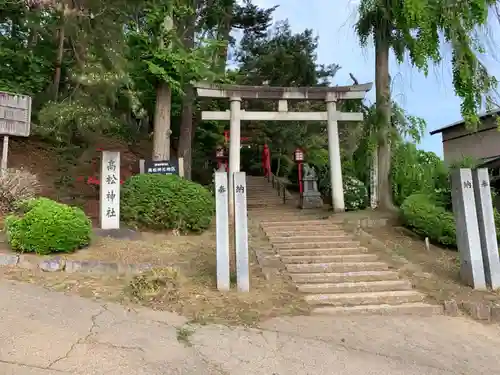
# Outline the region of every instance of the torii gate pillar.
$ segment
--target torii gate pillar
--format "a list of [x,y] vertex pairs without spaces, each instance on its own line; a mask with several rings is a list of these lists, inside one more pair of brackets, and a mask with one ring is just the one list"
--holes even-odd
[[327,122],[328,144],[329,156],[330,178],[332,192],[332,205],[335,212],[341,212],[345,211],[345,207],[343,187],[343,182],[341,166],[341,161],[340,144],[338,128],[336,101],[336,97],[332,95],[327,95],[326,101],[327,111]]
[[230,102],[230,132],[229,136],[230,140],[229,149],[229,184],[228,182],[229,190],[229,199],[230,215],[232,215],[234,211],[233,212],[234,202],[233,204],[234,197],[232,193],[233,191],[233,179],[232,177],[234,172],[239,172],[241,164],[240,160],[241,148],[241,119],[240,115],[241,107],[241,98],[233,96],[229,98]]

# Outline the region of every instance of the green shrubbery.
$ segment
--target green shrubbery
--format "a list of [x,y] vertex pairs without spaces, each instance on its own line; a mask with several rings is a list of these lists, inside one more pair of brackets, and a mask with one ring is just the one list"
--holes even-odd
[[[456,228],[454,216],[451,210],[451,203],[446,199],[436,200],[436,194],[431,195],[421,194],[414,194],[406,199],[401,206],[401,215],[404,225],[422,237],[428,237],[432,242],[452,247],[456,247]],[[497,238],[500,243],[500,213],[494,209],[495,224],[497,231]],[[437,196],[442,198],[442,194]]]
[[141,174],[132,177],[125,182],[122,187],[121,215],[124,222],[134,225],[156,230],[171,229],[178,229],[184,231],[202,231],[210,226],[214,212],[214,198],[210,191],[201,185],[174,175],[162,175]]
[[273,174],[280,177],[288,177],[290,174],[293,167],[295,163],[288,156],[284,155],[275,155],[271,157],[271,169]]
[[92,225],[89,219],[81,209],[56,202],[46,198],[37,198],[23,201],[17,204],[18,214],[8,216],[5,221],[5,228],[8,242],[13,250],[24,252],[34,252],[38,254],[48,254],[54,252],[72,252],[89,244],[91,239]]
[[419,235],[423,237],[428,237],[432,241],[447,246],[456,246],[456,238],[455,221],[452,213],[448,211],[443,207],[439,206],[426,194],[414,194],[405,199],[401,207],[401,216],[405,225]]
[[360,210],[366,208],[368,199],[368,192],[366,186],[361,181],[354,177],[348,175],[343,177],[343,182],[344,198],[346,210]]
[[[361,210],[367,207],[368,199],[368,190],[363,182],[349,174],[343,172],[343,184],[345,208],[350,211]],[[318,187],[325,201],[329,202],[331,199],[331,186],[329,166],[325,165],[318,170]]]

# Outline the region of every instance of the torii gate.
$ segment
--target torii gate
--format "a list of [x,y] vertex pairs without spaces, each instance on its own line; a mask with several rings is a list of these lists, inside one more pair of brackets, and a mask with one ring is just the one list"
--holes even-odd
[[[341,112],[337,110],[337,102],[342,100],[355,99],[363,99],[368,91],[372,88],[372,83],[348,86],[324,87],[281,87],[259,86],[225,85],[214,85],[203,83],[195,83],[198,97],[221,98],[228,98],[230,102],[230,111],[202,111],[202,120],[221,120],[230,121],[229,179],[229,187],[231,192],[233,182],[232,173],[240,171],[240,149],[241,121],[327,121],[328,143],[332,200],[333,207],[335,212],[341,212],[345,211],[338,126],[338,121],[363,121],[363,113]],[[326,111],[318,112],[288,112],[288,100],[323,100],[326,104]],[[278,111],[246,111],[241,109],[241,99],[263,99],[278,100]],[[229,194],[230,212],[232,213],[234,207],[232,194]]]

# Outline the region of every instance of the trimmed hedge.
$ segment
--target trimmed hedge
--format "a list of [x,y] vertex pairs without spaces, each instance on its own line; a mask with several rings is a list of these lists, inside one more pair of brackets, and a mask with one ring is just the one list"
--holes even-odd
[[174,175],[139,174],[130,178],[122,185],[121,218],[125,223],[154,230],[175,229],[199,232],[205,230],[210,226],[215,210],[214,198],[211,192],[201,185]]
[[69,253],[86,246],[91,242],[92,224],[90,220],[80,208],[73,207],[44,198],[37,198],[24,201],[18,204],[19,214],[8,216],[5,221],[5,228],[8,242],[12,249],[21,252],[33,252],[43,255],[55,252]]

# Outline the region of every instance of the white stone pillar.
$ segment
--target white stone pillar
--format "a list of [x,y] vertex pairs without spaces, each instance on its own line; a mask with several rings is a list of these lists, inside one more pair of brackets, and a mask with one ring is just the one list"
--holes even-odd
[[327,111],[327,119],[329,160],[332,198],[332,205],[335,212],[344,212],[345,208],[342,176],[341,163],[340,144],[338,130],[336,99],[328,96],[326,101]]
[[[241,98],[237,97],[230,97],[230,137],[229,160],[229,174],[228,178],[229,182],[229,191],[233,193],[233,173],[240,171],[241,126],[240,114],[241,110]],[[234,217],[234,199],[233,194],[229,194],[229,212],[231,217]]]
[[377,209],[379,201],[378,192],[378,145],[372,153],[372,160],[370,174],[370,205],[372,209]]
[[103,150],[101,158],[100,193],[100,221],[101,229],[120,229],[120,152],[104,151]]

